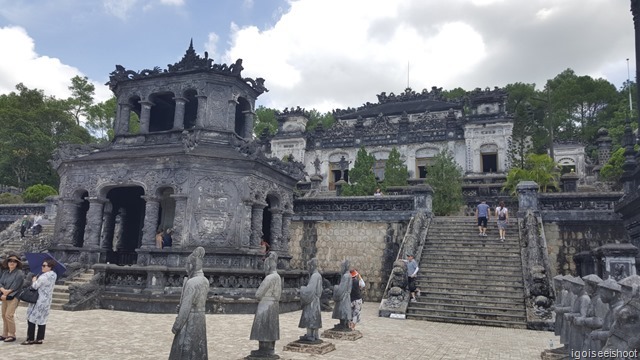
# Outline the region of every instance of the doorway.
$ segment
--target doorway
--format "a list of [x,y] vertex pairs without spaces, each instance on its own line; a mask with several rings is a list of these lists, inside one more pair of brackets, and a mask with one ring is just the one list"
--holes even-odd
[[103,246],[107,249],[106,261],[120,265],[128,265],[135,264],[137,260],[137,253],[134,251],[139,248],[141,244],[142,234],[145,212],[145,202],[141,197],[144,193],[144,189],[139,186],[112,188],[107,194],[107,199],[111,202],[113,210],[111,214],[113,221],[106,222],[113,225],[113,229],[102,229],[108,233]]
[[481,159],[482,172],[485,173],[492,173],[497,172],[497,163],[498,165],[497,157],[497,153],[488,153],[486,154],[482,154]]

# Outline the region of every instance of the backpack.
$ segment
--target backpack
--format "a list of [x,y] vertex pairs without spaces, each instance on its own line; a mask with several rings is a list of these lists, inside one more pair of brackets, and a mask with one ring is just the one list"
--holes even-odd
[[498,210],[498,220],[506,220],[506,214],[507,210],[504,208],[500,208],[500,210]]

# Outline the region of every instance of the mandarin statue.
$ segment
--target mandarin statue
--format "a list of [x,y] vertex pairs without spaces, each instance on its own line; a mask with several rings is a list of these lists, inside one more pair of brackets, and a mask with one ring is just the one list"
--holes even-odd
[[189,278],[184,284],[178,309],[178,314],[172,328],[172,332],[175,334],[169,357],[170,360],[197,359],[208,359],[206,331],[205,307],[209,288],[209,283],[202,270],[205,251],[203,247],[198,247],[187,257],[186,268]]
[[333,319],[338,319],[341,321],[334,326],[334,330],[345,331],[350,331],[349,323],[352,319],[352,315],[351,302],[350,298],[352,285],[352,280],[350,272],[350,265],[349,260],[345,260],[342,264],[341,270],[342,276],[339,284],[334,287],[333,297],[335,304],[332,316]]
[[306,335],[301,336],[299,340],[307,342],[321,342],[319,334],[319,330],[322,326],[322,322],[320,302],[320,298],[323,292],[323,281],[322,277],[318,271],[317,258],[314,258],[308,261],[308,265],[310,276],[309,281],[307,286],[302,286],[300,290],[300,297],[302,308],[302,312],[298,327],[307,329]]
[[278,255],[271,250],[264,262],[265,274],[266,275],[256,292],[256,297],[259,301],[251,330],[250,339],[259,341],[259,349],[252,351],[250,357],[255,357],[278,358],[275,354],[275,342],[280,339],[279,318],[279,303],[282,291],[282,283],[281,278],[277,271]]

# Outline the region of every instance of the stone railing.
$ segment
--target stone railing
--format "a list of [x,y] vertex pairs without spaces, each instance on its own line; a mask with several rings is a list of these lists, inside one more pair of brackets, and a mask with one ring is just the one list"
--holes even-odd
[[402,195],[400,196],[391,196],[375,197],[371,196],[345,197],[301,198],[294,200],[294,211],[293,220],[304,220],[310,218],[328,220],[364,220],[369,219],[373,220],[377,219],[382,220],[408,220],[415,211],[416,207],[414,196]]
[[563,211],[570,210],[588,210],[613,211],[616,204],[624,194],[621,192],[597,193],[579,193],[573,192],[571,193],[542,193],[538,194],[538,206],[540,210],[554,210]]
[[5,225],[12,223],[17,220],[21,217],[25,215],[31,215],[37,213],[45,213],[45,204],[9,204],[7,205],[0,205],[0,226],[4,224]]

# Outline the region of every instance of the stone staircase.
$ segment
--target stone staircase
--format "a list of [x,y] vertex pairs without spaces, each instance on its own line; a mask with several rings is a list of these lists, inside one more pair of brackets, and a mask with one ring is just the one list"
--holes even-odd
[[466,324],[518,328],[526,328],[526,315],[519,241],[516,229],[508,229],[506,242],[499,242],[497,227],[493,221],[489,226],[486,237],[479,237],[475,217],[435,217],[431,224],[421,258],[417,283],[422,292],[415,302],[410,303],[407,312],[407,318]]
[[90,281],[94,275],[94,271],[90,269],[79,275],[74,277],[71,279],[65,280],[63,285],[55,285],[53,295],[51,309],[63,310],[63,305],[68,303],[70,295],[69,290],[70,285],[77,285],[86,283]]

